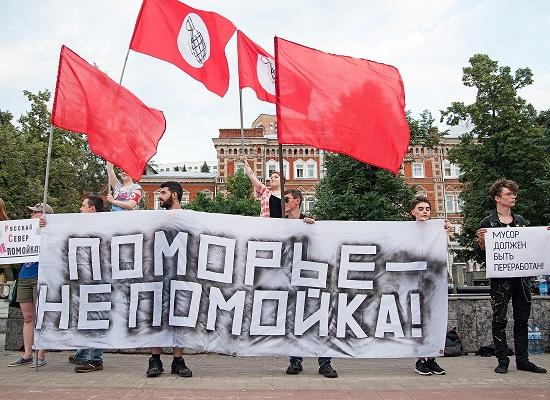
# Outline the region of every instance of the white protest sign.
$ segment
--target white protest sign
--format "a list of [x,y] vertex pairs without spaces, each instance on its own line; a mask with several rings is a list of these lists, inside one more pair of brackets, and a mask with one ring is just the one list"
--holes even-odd
[[550,275],[550,231],[545,227],[520,227],[516,228],[492,228],[488,230],[485,236],[486,262],[486,274],[488,278],[518,277],[531,276]]
[[447,241],[443,221],[407,222],[322,221],[307,225],[302,221],[202,213],[185,210],[79,214],[56,214],[48,217],[48,224],[42,231],[43,252],[40,256],[35,344],[36,348],[138,348],[174,346],[237,355],[281,355],[343,357],[421,357],[442,355],[447,327]]
[[40,236],[39,219],[25,219],[23,220],[14,220],[0,221],[0,264],[6,264],[32,262],[36,262],[39,260]]

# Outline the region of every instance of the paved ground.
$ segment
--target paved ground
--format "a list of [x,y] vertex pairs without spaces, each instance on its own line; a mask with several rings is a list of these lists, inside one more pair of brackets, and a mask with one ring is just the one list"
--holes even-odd
[[[439,363],[449,372],[446,376],[419,376],[413,372],[414,359],[397,359],[358,360],[336,359],[333,363],[340,375],[337,379],[327,379],[317,373],[316,360],[306,359],[304,363],[305,371],[297,376],[284,375],[287,359],[263,357],[234,357],[215,355],[186,355],[186,361],[193,371],[193,378],[181,378],[167,373],[157,378],[146,378],[145,373],[148,356],[144,355],[105,354],[105,370],[92,373],[78,374],[73,372],[73,366],[66,362],[70,352],[48,353],[48,365],[36,371],[28,366],[8,368],[7,364],[19,355],[15,352],[0,351],[0,399],[21,400],[26,399],[55,400],[64,398],[78,400],[91,399],[98,400],[117,399],[121,400],[182,399],[401,399],[466,399],[470,400],[493,399],[550,399],[550,375],[539,375],[511,369],[507,375],[498,375],[493,372],[495,360],[471,355],[455,358],[442,358]],[[534,361],[550,370],[550,354],[531,357]],[[171,359],[167,355],[163,357],[165,367],[169,366]]]

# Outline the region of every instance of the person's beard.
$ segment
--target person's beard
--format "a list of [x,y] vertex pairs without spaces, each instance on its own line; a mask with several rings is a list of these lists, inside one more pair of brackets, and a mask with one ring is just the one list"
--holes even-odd
[[173,206],[173,197],[172,199],[171,197],[166,200],[162,200],[161,198],[160,206],[163,208],[167,209],[171,209]]

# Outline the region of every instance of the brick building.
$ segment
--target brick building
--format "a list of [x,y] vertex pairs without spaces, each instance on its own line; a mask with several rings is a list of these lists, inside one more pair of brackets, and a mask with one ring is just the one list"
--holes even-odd
[[[310,146],[296,145],[284,145],[282,150],[283,156],[283,166],[285,178],[285,189],[298,189],[304,194],[304,210],[308,210],[313,206],[316,187],[322,174],[322,164],[323,152]],[[276,134],[276,117],[272,115],[261,114],[253,123],[251,128],[244,129],[244,152],[249,161],[250,165],[258,178],[269,185],[269,177],[272,172],[279,170],[279,147]],[[226,178],[233,175],[237,169],[244,169],[244,164],[238,160],[241,148],[241,129],[219,129],[219,138],[212,138],[217,153],[218,161],[218,190],[224,191]]]

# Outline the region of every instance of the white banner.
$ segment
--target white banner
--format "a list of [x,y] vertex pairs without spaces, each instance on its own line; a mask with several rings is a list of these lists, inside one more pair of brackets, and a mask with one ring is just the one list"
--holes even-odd
[[492,228],[488,230],[485,236],[486,262],[486,274],[488,278],[516,277],[531,276],[550,275],[550,231],[545,227],[521,227],[517,228]]
[[447,325],[447,244],[443,221],[413,222],[350,222],[330,221],[307,224],[300,220],[267,219],[177,210],[173,211],[137,211],[112,213],[51,215],[42,233],[42,249],[39,272],[39,294],[35,342],[36,348],[137,348],[174,346],[237,355],[279,355],[357,357],[405,357],[442,355]]
[[14,220],[0,221],[0,264],[24,263],[29,262],[36,262],[39,258],[40,236],[39,219],[25,219],[23,220]]

